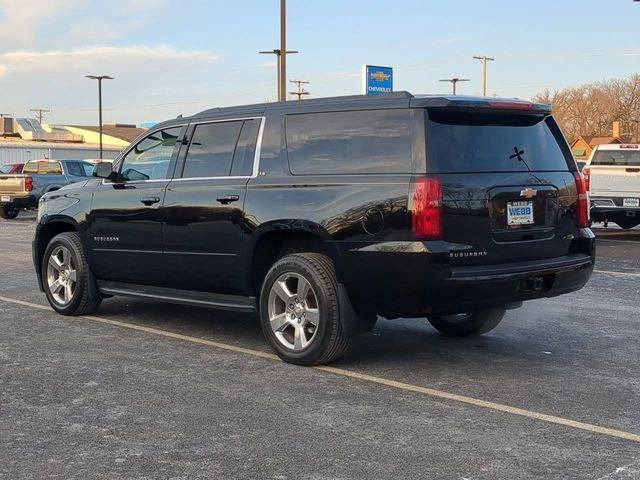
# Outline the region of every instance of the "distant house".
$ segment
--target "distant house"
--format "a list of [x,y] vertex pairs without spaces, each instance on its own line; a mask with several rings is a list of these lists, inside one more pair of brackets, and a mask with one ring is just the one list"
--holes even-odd
[[571,145],[571,150],[574,157],[577,161],[587,161],[594,148],[598,145],[609,144],[619,144],[623,143],[621,139],[617,137],[609,136],[595,137],[597,136],[579,136]]

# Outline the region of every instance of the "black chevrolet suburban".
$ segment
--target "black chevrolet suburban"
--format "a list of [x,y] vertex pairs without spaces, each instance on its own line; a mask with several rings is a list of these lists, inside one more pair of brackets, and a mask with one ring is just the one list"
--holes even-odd
[[548,106],[523,101],[472,97],[414,96],[403,91],[373,97],[355,96],[213,109],[157,125],[133,143],[113,164],[98,164],[93,178],[44,195],[40,203],[32,255],[40,285],[53,309],[66,316],[93,312],[105,297],[118,295],[259,314],[264,335],[277,354],[289,362],[304,365],[328,362],[345,353],[354,335],[372,329],[378,316],[426,318],[445,336],[481,335],[498,325],[507,310],[517,308],[526,300],[561,295],[581,289],[591,276],[595,259],[595,240],[589,226],[588,200],[584,182]]

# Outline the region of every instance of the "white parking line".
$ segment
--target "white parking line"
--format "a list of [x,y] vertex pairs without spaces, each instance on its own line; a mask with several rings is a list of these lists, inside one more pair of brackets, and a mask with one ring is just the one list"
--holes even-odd
[[625,276],[636,277],[640,277],[640,273],[628,272],[611,271],[601,270],[593,270],[594,273],[599,273],[617,276]]
[[[458,402],[495,411],[502,412],[559,425],[640,443],[640,435],[633,433],[609,428],[506,405],[448,392],[405,383],[335,367],[325,366],[314,367],[314,369],[346,377],[441,399]],[[143,332],[244,354],[273,361],[280,361],[276,355],[256,350],[223,343],[167,331],[90,315],[79,317],[66,317],[70,320],[83,319],[105,324]],[[0,296],[1,301],[40,310],[52,311],[46,306],[8,297]]]
[[606,242],[625,243],[629,243],[633,244],[640,245],[640,240],[636,241],[630,240],[623,240],[604,238],[600,237],[596,237],[597,241],[600,242]]

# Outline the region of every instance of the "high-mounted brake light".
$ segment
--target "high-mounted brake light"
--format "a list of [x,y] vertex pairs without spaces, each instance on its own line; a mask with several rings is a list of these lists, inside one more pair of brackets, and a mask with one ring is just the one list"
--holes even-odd
[[576,226],[579,228],[585,228],[589,227],[589,215],[590,217],[588,191],[586,187],[586,183],[584,178],[580,172],[574,172],[574,176],[575,180],[578,198],[577,197],[576,214]]
[[440,181],[435,178],[422,178],[415,179],[411,186],[411,190],[409,199],[412,224],[412,231],[415,238],[424,240],[441,238],[442,230],[441,224],[442,190]]
[[584,167],[582,171],[582,175],[584,179],[585,186],[587,193],[590,189],[590,168],[588,167]]
[[490,108],[507,109],[533,110],[533,103],[524,101],[506,101],[498,100],[496,101],[489,101],[488,104]]
[[25,191],[30,192],[33,190],[33,179],[30,177],[25,177],[24,181]]

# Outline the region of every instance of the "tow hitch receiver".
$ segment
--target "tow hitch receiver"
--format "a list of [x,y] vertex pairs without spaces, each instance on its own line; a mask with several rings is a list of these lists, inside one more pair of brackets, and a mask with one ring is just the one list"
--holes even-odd
[[545,284],[544,280],[545,280],[543,276],[536,276],[525,279],[524,290],[527,291],[537,292],[545,290]]

